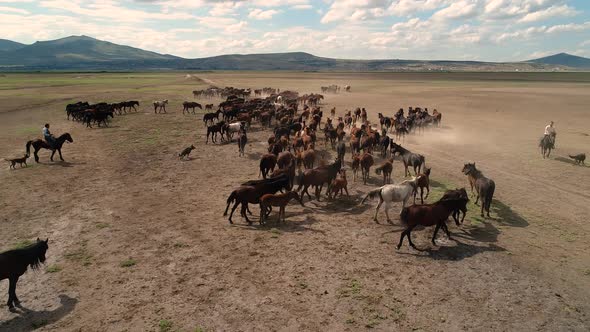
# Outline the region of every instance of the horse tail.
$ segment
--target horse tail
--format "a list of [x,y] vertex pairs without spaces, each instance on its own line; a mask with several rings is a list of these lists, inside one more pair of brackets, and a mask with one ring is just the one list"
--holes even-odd
[[407,225],[409,220],[408,219],[409,211],[409,207],[403,207],[401,212],[400,215],[400,220],[403,224]]
[[369,191],[360,204],[364,204],[364,202],[368,199],[373,199],[378,196],[382,197],[381,192],[382,194],[383,187],[382,187]]
[[224,213],[224,216],[226,216],[229,208],[230,204],[236,200],[237,193],[235,189],[229,196],[227,199],[227,204],[226,209]]
[[495,190],[495,183],[494,181],[490,181],[490,184],[487,190],[486,194],[486,198],[487,198],[485,203],[486,207],[486,210],[489,211]]
[[31,140],[27,142],[26,145],[26,155],[29,156],[30,156],[30,148],[32,144],[33,141]]

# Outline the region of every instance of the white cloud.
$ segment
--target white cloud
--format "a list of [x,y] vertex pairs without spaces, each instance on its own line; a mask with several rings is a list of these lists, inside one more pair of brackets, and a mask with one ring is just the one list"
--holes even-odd
[[363,21],[385,16],[387,15],[387,8],[391,5],[391,0],[339,0],[334,2],[333,2],[328,11],[321,20],[321,23],[327,23],[345,21]]
[[313,6],[309,4],[298,4],[300,5],[295,5],[289,8],[296,10],[306,10],[313,9]]
[[567,5],[563,5],[561,6],[552,6],[548,8],[538,11],[532,12],[527,14],[518,21],[521,22],[533,22],[538,21],[545,20],[556,17],[565,17],[577,15],[578,11]]
[[258,20],[267,20],[272,19],[273,16],[279,13],[280,13],[280,11],[272,9],[266,10],[258,9],[254,9],[249,12],[248,18],[249,17]]
[[437,20],[450,20],[465,19],[472,18],[478,15],[481,11],[481,4],[479,0],[462,0],[454,2],[449,6],[440,10],[433,14],[432,19]]
[[437,9],[449,3],[449,0],[399,0],[392,3],[388,10],[391,13],[398,16],[403,16],[419,12],[432,10]]
[[25,15],[30,14],[30,12],[26,10],[18,8],[2,6],[0,6],[0,12],[11,12],[13,13]]
[[531,27],[524,29],[511,32],[503,33],[496,37],[496,42],[502,42],[507,40],[514,39],[524,40],[533,38],[541,35],[548,34],[570,32],[578,32],[583,31],[590,30],[590,21],[583,23],[579,24],[575,23],[556,25],[548,27],[547,26]]

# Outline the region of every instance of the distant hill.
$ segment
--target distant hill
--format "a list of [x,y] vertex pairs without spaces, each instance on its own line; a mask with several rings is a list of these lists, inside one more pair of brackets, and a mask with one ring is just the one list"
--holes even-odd
[[9,40],[4,39],[0,39],[0,51],[11,51],[16,50],[25,46],[27,45],[23,44]]
[[553,55],[536,59],[530,60],[527,62],[542,64],[556,65],[569,67],[576,68],[590,68],[590,59],[565,53],[561,53]]
[[17,66],[54,66],[58,67],[87,65],[101,63],[133,62],[171,60],[179,58],[169,55],[164,55],[127,46],[120,45],[100,40],[85,36],[72,36],[64,38],[48,41],[38,41],[33,44],[0,53],[0,65]]
[[86,36],[71,36],[65,38],[48,41],[39,41],[29,45],[4,40],[0,40],[0,71],[58,70],[86,71],[91,70],[252,70],[340,71],[545,71],[554,70],[556,65],[566,69],[590,68],[586,63],[589,59],[564,54],[523,62],[504,63],[469,61],[431,61],[388,59],[376,60],[358,60],[325,58],[302,52],[258,54],[233,54],[194,59],[189,59],[147,51],[140,49],[99,40]]

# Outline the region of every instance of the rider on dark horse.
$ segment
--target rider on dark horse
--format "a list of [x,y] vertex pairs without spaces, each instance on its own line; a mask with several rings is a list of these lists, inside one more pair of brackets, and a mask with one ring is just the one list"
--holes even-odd
[[544,140],[547,138],[549,138],[551,142],[552,147],[555,148],[555,142],[556,132],[554,126],[553,128],[554,123],[555,122],[551,121],[550,122],[545,128],[543,140]]
[[50,133],[49,128],[50,126],[47,122],[44,126],[43,131],[43,137],[50,147],[54,148],[55,139],[54,136]]

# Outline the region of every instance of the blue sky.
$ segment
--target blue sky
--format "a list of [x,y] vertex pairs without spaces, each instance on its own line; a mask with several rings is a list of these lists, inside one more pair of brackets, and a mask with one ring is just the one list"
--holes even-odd
[[201,57],[232,53],[257,53],[303,51],[321,56],[343,58],[367,58],[441,59],[501,61],[523,60],[563,52],[590,57],[590,0],[296,0],[40,0],[0,0],[0,38],[26,43],[82,34],[109,41],[154,51],[188,57]]

